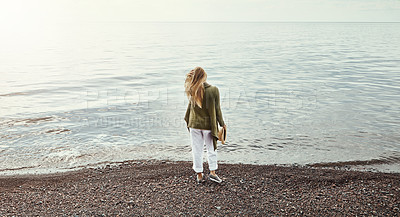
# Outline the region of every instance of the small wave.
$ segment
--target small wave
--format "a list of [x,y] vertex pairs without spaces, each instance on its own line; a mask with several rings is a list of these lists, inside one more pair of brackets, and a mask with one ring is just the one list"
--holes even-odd
[[400,157],[398,156],[392,156],[388,157],[384,157],[380,159],[363,160],[351,161],[332,162],[328,162],[324,163],[324,162],[321,163],[307,164],[307,166],[316,167],[337,167],[356,166],[363,166],[372,165],[391,164],[395,164],[400,163]]
[[7,171],[15,171],[19,170],[28,169],[36,168],[36,166],[30,166],[28,167],[24,167],[14,168],[0,169],[0,172]]
[[29,93],[21,92],[13,92],[15,93],[1,94],[0,93],[0,97],[17,96],[22,95],[26,95]]
[[141,76],[116,76],[109,78],[112,79],[126,81],[141,79],[145,79],[145,77]]
[[3,127],[12,127],[20,125],[23,125],[28,126],[26,125],[41,123],[53,121],[55,120],[55,117],[51,116],[48,116],[44,117],[34,118],[16,119],[0,119],[0,128]]
[[48,92],[50,90],[44,89],[35,89],[37,90],[33,90],[22,92],[15,92],[3,94],[0,94],[0,97],[6,97],[17,96],[28,95],[32,95],[38,93]]
[[31,123],[35,123],[47,121],[50,121],[54,119],[53,117],[43,117],[39,118],[36,118],[24,119],[19,122]]
[[59,134],[64,132],[68,132],[71,130],[67,129],[52,129],[45,132],[48,133],[52,133]]

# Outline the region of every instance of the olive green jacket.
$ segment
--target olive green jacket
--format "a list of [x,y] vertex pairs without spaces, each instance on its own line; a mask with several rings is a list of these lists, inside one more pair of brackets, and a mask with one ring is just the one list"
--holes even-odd
[[220,107],[220,97],[218,88],[209,84],[205,81],[204,86],[205,92],[202,103],[202,109],[197,105],[190,105],[193,104],[189,102],[185,116],[184,120],[186,121],[188,129],[190,128],[210,130],[213,137],[213,141],[214,149],[215,151],[217,148],[217,144],[218,132],[217,121],[221,127],[225,125],[223,120],[222,113]]

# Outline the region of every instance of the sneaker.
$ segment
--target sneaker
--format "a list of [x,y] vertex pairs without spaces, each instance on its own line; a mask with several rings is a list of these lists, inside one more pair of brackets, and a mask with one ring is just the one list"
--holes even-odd
[[221,183],[223,181],[216,175],[211,175],[210,173],[209,178],[210,180],[217,183]]
[[199,179],[196,173],[197,182],[198,184],[202,183],[206,181],[205,178],[204,174],[202,172],[202,177],[203,178]]

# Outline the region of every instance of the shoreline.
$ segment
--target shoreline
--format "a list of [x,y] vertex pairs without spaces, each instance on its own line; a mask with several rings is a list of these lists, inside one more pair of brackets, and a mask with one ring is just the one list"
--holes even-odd
[[[143,160],[145,161],[127,161],[117,164],[110,164],[103,167],[81,169],[68,172],[49,174],[0,176],[0,215],[159,215],[175,216],[180,215],[242,216],[288,215],[304,215],[308,216],[319,215],[331,216],[362,215],[374,215],[393,216],[400,213],[400,173],[367,172],[327,169],[314,167],[238,164],[230,164],[220,163],[217,173],[224,181],[220,184],[209,182],[197,185],[191,162],[181,161]],[[204,173],[208,173],[206,162]]]
[[[345,161],[312,163],[300,164],[296,163],[280,164],[265,164],[243,163],[233,163],[220,160],[218,164],[237,164],[246,165],[267,166],[290,167],[313,168],[329,169],[349,171],[372,172],[377,173],[400,174],[400,156],[394,161],[390,161],[378,159],[364,160]],[[42,175],[44,176],[63,173],[68,173],[88,169],[101,168],[110,165],[117,166],[121,164],[136,162],[184,162],[192,162],[184,160],[182,161],[158,159],[140,159],[136,160],[110,161],[105,161],[67,168],[54,169],[29,167],[6,169],[0,169],[0,177],[10,177],[33,176]],[[22,171],[27,169],[31,169],[31,171]]]

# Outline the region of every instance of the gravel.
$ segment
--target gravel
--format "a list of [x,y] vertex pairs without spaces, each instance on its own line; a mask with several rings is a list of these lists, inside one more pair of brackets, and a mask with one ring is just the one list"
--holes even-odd
[[398,216],[400,212],[400,174],[396,174],[338,170],[292,166],[287,167],[268,165],[220,164],[217,173],[224,181],[219,185],[208,180],[202,184],[197,184],[195,174],[191,168],[191,162],[150,161],[128,161],[120,164],[57,174],[4,177],[0,177],[0,216],[8,215],[71,216],[125,216],[129,215],[198,216],[286,216],[353,216],[357,215],[380,216]]

